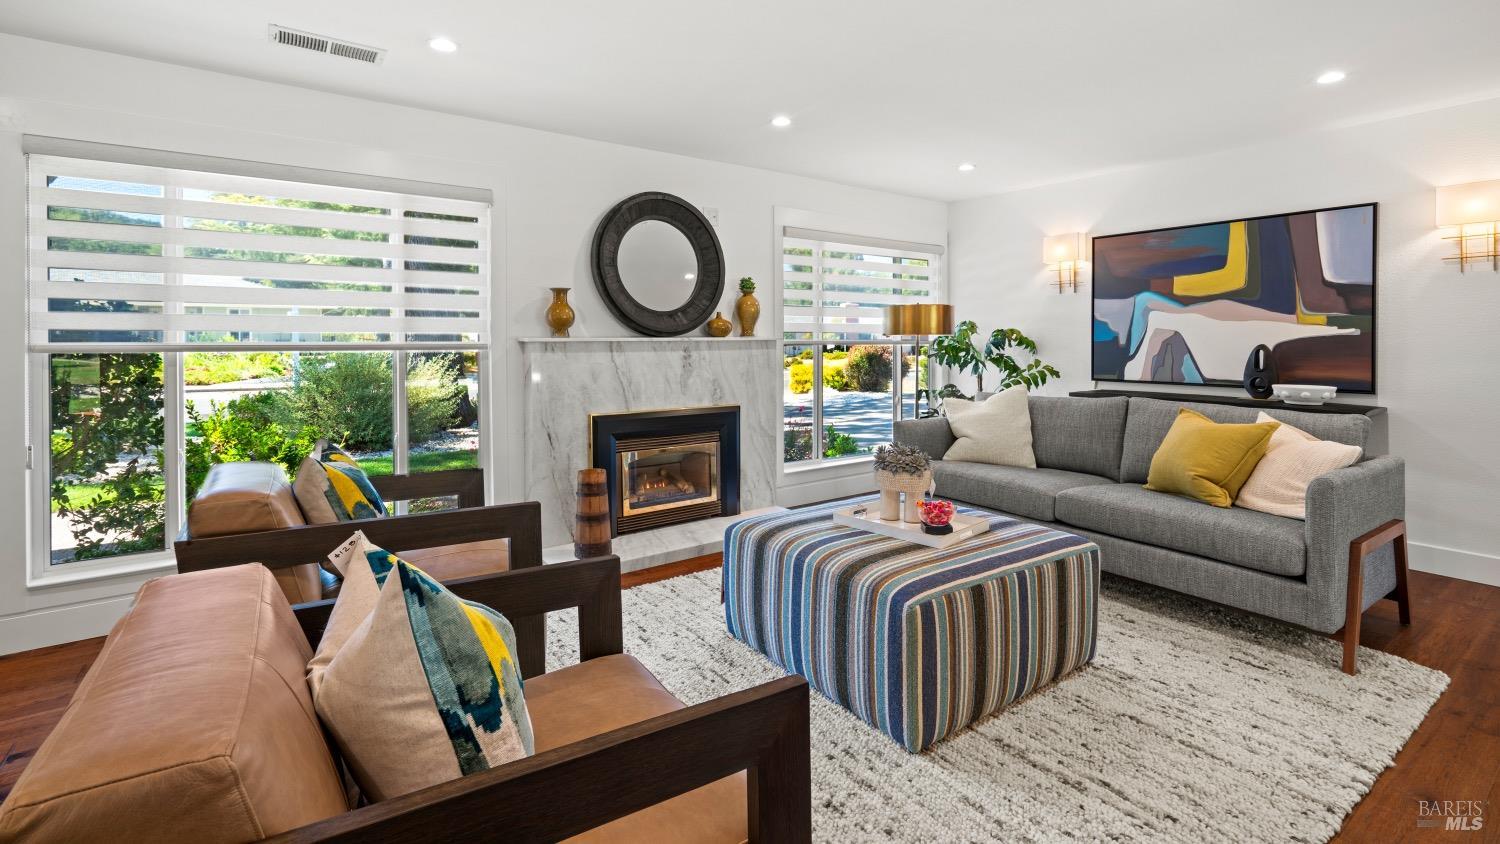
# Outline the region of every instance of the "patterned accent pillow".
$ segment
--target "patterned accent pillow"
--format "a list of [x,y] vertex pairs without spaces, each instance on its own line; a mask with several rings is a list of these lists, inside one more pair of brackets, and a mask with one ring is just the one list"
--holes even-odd
[[386,516],[387,511],[383,501],[356,460],[338,447],[319,440],[307,458],[302,462],[293,485],[293,492],[309,524],[325,524]]
[[357,535],[340,548],[345,583],[309,672],[316,711],[339,746],[364,794],[381,801],[530,755],[535,751],[511,623],[503,616],[482,605],[460,599],[422,571]]

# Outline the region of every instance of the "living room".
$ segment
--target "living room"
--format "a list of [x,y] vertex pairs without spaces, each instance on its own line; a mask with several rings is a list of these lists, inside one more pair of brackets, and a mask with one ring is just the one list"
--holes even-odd
[[[1490,3],[1258,5],[1253,16],[1228,8],[888,4],[872,15],[838,5],[568,4],[113,4],[0,4],[0,260],[15,281],[0,329],[18,348],[0,362],[3,530],[14,538],[0,571],[0,840],[210,840],[595,836],[599,840],[1485,840],[1500,769],[1498,452],[1482,446],[1499,412],[1492,315],[1500,311],[1500,58],[1452,42],[1500,23]],[[484,675],[500,716],[433,680],[435,652],[454,676]],[[222,720],[238,706],[267,720],[305,712],[299,731]],[[379,650],[379,612],[398,613],[400,649]],[[277,624],[277,650],[253,632]]]

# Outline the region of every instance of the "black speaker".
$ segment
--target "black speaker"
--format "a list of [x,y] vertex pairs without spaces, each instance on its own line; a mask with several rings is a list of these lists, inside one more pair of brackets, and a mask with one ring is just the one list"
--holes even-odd
[[1242,383],[1246,391],[1251,397],[1259,399],[1269,399],[1273,394],[1272,386],[1276,379],[1275,368],[1271,358],[1271,349],[1262,343],[1253,349],[1247,359]]

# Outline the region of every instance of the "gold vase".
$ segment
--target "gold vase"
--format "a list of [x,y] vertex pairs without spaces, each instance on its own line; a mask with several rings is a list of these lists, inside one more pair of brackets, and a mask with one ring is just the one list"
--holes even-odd
[[709,320],[706,326],[707,333],[711,336],[716,337],[727,337],[732,331],[732,323],[722,315],[722,312],[716,312],[713,318]]
[[569,330],[575,319],[575,312],[566,298],[571,288],[563,287],[550,288],[553,296],[552,301],[546,312],[546,321],[552,331],[552,337],[569,337]]
[[754,336],[754,329],[760,315],[760,305],[753,293],[743,292],[736,305],[736,311],[741,327],[741,336],[750,337]]

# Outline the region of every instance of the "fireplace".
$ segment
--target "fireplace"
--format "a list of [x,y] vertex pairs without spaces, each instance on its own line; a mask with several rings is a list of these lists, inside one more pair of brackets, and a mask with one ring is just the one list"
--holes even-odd
[[739,406],[720,406],[700,408],[590,415],[590,447],[592,466],[606,470],[612,534],[616,536],[683,522],[739,513]]

